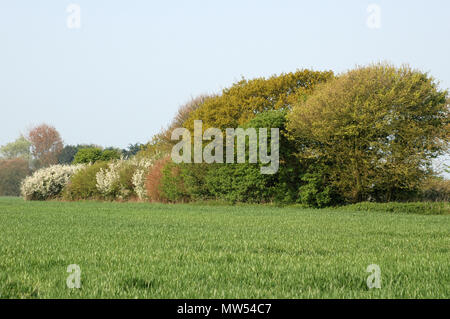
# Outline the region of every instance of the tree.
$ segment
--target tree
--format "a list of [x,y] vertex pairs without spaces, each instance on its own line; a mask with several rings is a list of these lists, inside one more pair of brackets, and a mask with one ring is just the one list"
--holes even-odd
[[113,148],[110,148],[103,150],[99,147],[90,147],[88,148],[81,148],[74,157],[73,164],[85,164],[94,163],[98,161],[109,161],[117,159],[120,159],[121,155],[121,151]]
[[12,159],[0,160],[0,196],[20,196],[20,186],[22,181],[30,172],[29,165],[27,160],[23,158],[16,158]]
[[129,144],[127,148],[122,150],[121,152],[124,158],[128,159],[137,154],[144,146],[144,144],[138,143],[134,144]]
[[449,106],[445,103],[448,93],[439,89],[434,79],[423,73],[406,66],[398,68],[385,64],[378,64],[365,67],[360,67],[318,87],[308,99],[295,105],[289,116],[288,129],[299,145],[299,156],[302,161],[311,160],[326,167],[324,179],[337,189],[347,202],[355,202],[373,198],[386,201],[400,199],[417,189],[422,181],[431,171],[431,160],[448,149],[449,133]]
[[58,163],[60,164],[67,165],[72,163],[74,159],[74,158],[77,153],[79,149],[79,146],[70,145],[66,145],[62,150],[58,156]]
[[146,144],[141,146],[140,150],[135,154],[140,158],[162,158],[170,153],[174,143],[177,143],[171,140],[172,131],[177,128],[184,127],[184,124],[189,118],[192,113],[205,103],[205,101],[213,97],[209,95],[200,95],[180,106],[174,118],[168,126],[152,137],[151,141]]
[[100,158],[101,161],[108,161],[120,159],[122,154],[120,150],[118,149],[112,148],[108,148],[104,150],[101,155]]
[[100,146],[93,144],[79,144],[77,145],[66,145],[58,156],[58,163],[61,164],[70,164],[73,162],[76,155],[80,149],[95,148],[101,148]]
[[323,72],[319,72],[307,70],[298,70],[297,72],[278,75],[273,76],[269,78],[258,78],[251,80],[244,79],[238,82],[229,88],[223,90],[222,94],[208,98],[201,103],[196,109],[189,113],[189,117],[184,123],[184,127],[193,130],[193,124],[194,120],[202,120],[204,129],[211,127],[222,129],[229,128],[235,128],[246,123],[258,114],[269,110],[290,109],[293,104],[304,99],[319,83],[326,82],[334,77],[333,72],[329,71]]
[[74,158],[73,163],[74,164],[85,164],[94,163],[100,160],[100,159],[102,155],[102,149],[100,148],[83,148],[78,151]]
[[31,158],[31,154],[30,149],[31,143],[22,135],[13,142],[7,144],[1,147],[0,148],[0,157],[7,158],[5,159],[21,158],[26,160],[30,160]]
[[158,134],[156,136],[159,141],[164,142],[169,144],[172,143],[171,138],[171,134],[174,129],[182,127],[185,123],[197,109],[204,105],[204,103],[212,98],[216,97],[216,95],[199,95],[186,103],[180,106],[175,116],[172,121],[168,127]]
[[36,167],[47,167],[58,163],[58,156],[61,152],[63,148],[63,143],[59,133],[55,128],[46,124],[42,124],[33,128],[28,132],[27,139],[31,144],[31,152],[36,162]]

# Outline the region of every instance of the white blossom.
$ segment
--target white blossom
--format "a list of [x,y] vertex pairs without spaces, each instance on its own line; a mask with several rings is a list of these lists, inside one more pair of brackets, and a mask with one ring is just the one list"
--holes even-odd
[[47,168],[44,168],[37,171],[31,176],[24,179],[21,185],[21,195],[27,200],[44,200],[57,197],[68,183],[71,176],[85,166],[81,164],[76,165],[54,165]]

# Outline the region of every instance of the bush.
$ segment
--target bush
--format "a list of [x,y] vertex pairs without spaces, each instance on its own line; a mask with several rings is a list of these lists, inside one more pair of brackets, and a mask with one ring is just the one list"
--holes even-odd
[[168,200],[163,196],[161,190],[161,181],[163,173],[163,169],[166,163],[170,162],[170,157],[165,157],[165,158],[157,160],[154,164],[150,169],[146,179],[146,183],[147,195],[149,199],[154,202],[164,202]]
[[289,140],[285,134],[286,110],[270,110],[256,115],[252,120],[245,124],[242,128],[255,128],[258,132],[258,128],[268,128],[268,141],[270,145],[270,128],[280,128],[280,166],[278,172],[272,175],[261,174],[260,167],[266,164],[252,164],[248,163],[236,164],[182,164],[180,174],[184,182],[183,187],[193,200],[206,200],[211,199],[232,202],[249,202],[253,203],[272,202],[290,203],[295,201],[301,180],[302,169],[294,155],[295,151],[294,142]]
[[433,178],[425,182],[421,190],[421,200],[430,201],[437,201],[450,202],[450,180],[446,179],[437,178]]
[[83,165],[54,165],[47,168],[44,168],[37,171],[31,176],[27,177],[22,183],[21,188],[21,195],[27,200],[42,200],[53,199],[59,197],[62,191],[69,181],[71,177],[83,168]]
[[178,164],[168,161],[162,169],[162,174],[160,184],[160,194],[161,198],[165,201],[172,202],[185,202],[189,201],[190,197],[184,185],[184,182],[182,174],[182,165]]
[[109,163],[107,168],[101,169],[96,175],[97,185],[97,189],[102,193],[105,198],[112,199],[126,200],[137,197],[142,200],[146,199],[145,192],[144,177],[149,168],[153,163],[153,159],[142,159],[134,158],[130,160],[116,160]]
[[216,164],[196,163],[185,163],[179,164],[180,170],[180,174],[183,181],[184,188],[189,196],[190,199],[194,201],[202,201],[212,199],[214,198],[206,182],[210,170],[214,170],[216,168]]
[[240,202],[256,203],[267,202],[274,200],[274,192],[277,186],[277,178],[273,175],[261,175],[259,164],[242,164],[217,164],[209,170],[206,179],[207,188],[215,199],[228,201],[233,203]]
[[302,177],[302,181],[307,183],[299,188],[299,193],[298,202],[306,206],[311,207],[325,207],[330,205],[333,201],[331,187],[324,182],[324,175],[325,175],[323,171],[316,171],[312,173],[307,173]]
[[450,206],[448,202],[422,202],[400,203],[393,202],[389,203],[380,203],[366,202],[358,203],[340,207],[339,209],[345,210],[356,211],[379,212],[398,213],[416,214],[433,215],[446,215],[450,214]]
[[108,167],[108,163],[104,162],[97,162],[93,164],[85,166],[85,167],[72,176],[64,189],[62,193],[62,197],[66,200],[75,200],[98,199],[102,199],[103,197],[102,193],[97,189],[97,181],[96,176],[99,171]]
[[19,157],[14,159],[0,160],[0,196],[20,196],[20,186],[22,181],[30,172],[28,161]]

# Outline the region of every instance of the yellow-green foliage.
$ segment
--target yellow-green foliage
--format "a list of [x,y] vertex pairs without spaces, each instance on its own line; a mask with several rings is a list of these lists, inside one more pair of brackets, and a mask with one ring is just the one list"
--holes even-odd
[[450,180],[446,179],[436,178],[432,178],[425,182],[421,190],[421,199],[428,201],[439,201],[450,202]]
[[76,174],[71,177],[69,182],[64,189],[62,193],[63,199],[68,200],[78,200],[95,199],[99,199],[103,196],[97,187],[97,181],[96,176],[99,171],[108,167],[108,163],[100,161],[79,170]]
[[205,99],[202,104],[191,113],[184,126],[192,130],[194,120],[203,120],[203,128],[214,127],[222,129],[227,128],[233,128],[244,124],[250,120],[258,113],[269,110],[278,109],[289,109],[292,104],[301,100],[318,84],[332,79],[334,76],[332,71],[321,72],[306,70],[300,70],[294,73],[288,73],[268,78],[258,78],[251,80],[244,79],[238,82],[231,87],[223,90],[222,94]]
[[330,181],[348,201],[353,202],[368,199],[374,197],[378,200],[398,200],[402,192],[416,190],[429,171],[431,159],[446,150],[448,143],[449,108],[446,102],[447,92],[439,90],[434,79],[423,73],[404,66],[399,69],[385,63],[358,68],[322,85],[305,101],[298,103],[289,115],[288,129],[301,145],[299,152],[301,158],[327,163]]

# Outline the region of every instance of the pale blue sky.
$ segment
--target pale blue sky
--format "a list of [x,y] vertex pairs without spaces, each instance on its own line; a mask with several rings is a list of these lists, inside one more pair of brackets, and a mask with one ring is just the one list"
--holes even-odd
[[[55,126],[60,132],[65,142],[70,144],[87,143],[123,147],[129,143],[144,142],[169,122],[180,104],[199,94],[217,92],[243,77],[250,78],[295,70],[299,68],[330,69],[341,72],[360,64],[387,60],[396,64],[406,63],[430,73],[440,81],[443,88],[450,88],[450,0],[410,1],[352,1],[222,0],[187,1],[39,0],[0,0],[0,145],[13,140],[30,125],[46,122]],[[66,25],[68,14],[65,9],[71,2],[81,6],[81,29],[69,29]],[[381,29],[369,29],[365,23],[368,17],[367,8],[372,2],[381,6]]]

